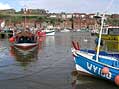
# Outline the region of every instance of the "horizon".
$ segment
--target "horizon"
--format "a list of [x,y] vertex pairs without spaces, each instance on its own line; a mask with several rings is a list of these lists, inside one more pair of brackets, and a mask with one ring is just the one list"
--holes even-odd
[[[21,1],[15,0],[14,1],[8,0],[0,0],[0,10],[9,9],[16,9],[14,10],[19,11],[22,9],[20,8],[35,9],[43,9],[47,10],[51,13],[59,13],[63,12],[68,13],[96,13],[98,12],[103,13],[106,9],[111,1],[112,0],[87,0],[89,1],[85,0],[75,0],[75,2],[72,0],[68,0],[68,2],[63,0],[41,0],[43,1],[39,0],[26,0],[28,1],[22,0]],[[107,13],[112,14],[119,14],[119,10],[118,12],[119,6],[118,7],[119,0],[113,0],[113,2],[111,6],[108,10]]]

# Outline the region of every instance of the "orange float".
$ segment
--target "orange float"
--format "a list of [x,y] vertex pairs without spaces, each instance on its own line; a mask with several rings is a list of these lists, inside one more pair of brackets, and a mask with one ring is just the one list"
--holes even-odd
[[109,72],[109,68],[108,67],[104,67],[102,70],[103,75],[104,74],[108,74]]
[[15,40],[14,36],[13,38],[12,36],[9,40],[9,42],[13,43]]
[[115,84],[119,86],[119,75],[116,76],[114,82],[115,80]]

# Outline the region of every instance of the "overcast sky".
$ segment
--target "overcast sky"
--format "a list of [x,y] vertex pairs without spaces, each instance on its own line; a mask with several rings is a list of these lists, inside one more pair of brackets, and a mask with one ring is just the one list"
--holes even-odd
[[[85,13],[90,13],[103,12],[108,6],[111,1],[112,0],[0,0],[0,9],[8,9],[13,8],[18,11],[22,8],[27,7],[25,8],[29,8],[32,9],[30,8],[39,9],[45,9],[50,11],[48,12],[71,12],[76,13],[74,12]],[[118,13],[119,15],[119,0],[113,0],[113,4],[111,6],[108,11],[108,13]]]

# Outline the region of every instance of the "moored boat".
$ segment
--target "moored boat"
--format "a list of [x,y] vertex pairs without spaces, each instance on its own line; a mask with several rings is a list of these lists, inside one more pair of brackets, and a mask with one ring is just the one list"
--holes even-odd
[[54,36],[55,34],[55,30],[53,29],[46,29],[41,32],[45,32],[46,36]]
[[13,46],[18,49],[25,50],[23,51],[29,50],[37,46],[38,46],[39,42],[38,41],[37,35],[34,34],[29,31],[25,30],[26,31],[21,32],[23,31],[16,33],[15,37],[10,38],[10,42],[12,42]]
[[64,29],[59,32],[70,32],[70,30],[65,28]]
[[76,68],[76,70],[90,75],[102,78],[108,80],[110,80],[114,82],[118,85],[119,85],[119,62],[118,58],[113,57],[105,54],[106,55],[100,54],[99,55],[97,60],[96,53],[84,51],[78,49],[78,48],[79,47],[75,48],[76,47],[72,48],[72,52]]
[[101,38],[104,21],[104,18],[105,14],[103,14],[103,16],[101,18],[101,28],[99,36],[98,44],[97,48],[96,53],[93,53],[80,50],[80,48],[78,44],[79,43],[72,42],[73,46],[72,50],[71,48],[73,57],[75,64],[77,72],[78,71],[80,71],[87,74],[101,78],[112,81],[113,82],[115,82],[115,84],[119,85],[119,62],[118,58],[112,57],[106,54],[107,55],[101,55],[100,52],[100,48]]

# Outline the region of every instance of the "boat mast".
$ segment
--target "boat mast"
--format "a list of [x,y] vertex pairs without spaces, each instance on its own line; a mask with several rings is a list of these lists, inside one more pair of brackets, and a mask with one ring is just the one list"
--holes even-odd
[[25,2],[26,1],[22,1],[24,2],[23,8],[24,6],[23,10],[24,16],[24,32],[26,29],[26,19],[27,15],[26,17],[27,13],[27,6]]
[[72,22],[71,27],[73,31],[74,29],[74,17],[72,13],[71,24]]
[[101,37],[103,27],[104,23],[105,12],[101,18],[101,27],[99,35],[98,45],[97,50],[96,61],[98,61],[98,58],[100,49]]
[[98,44],[96,57],[96,61],[98,61],[98,59],[100,48],[101,38],[103,26],[104,24],[105,14],[110,8],[113,2],[113,0],[111,0],[111,1],[104,12],[102,17],[101,18],[101,27],[100,31],[99,36]]
[[24,30],[26,30],[26,15],[27,11],[25,7],[24,12]]

